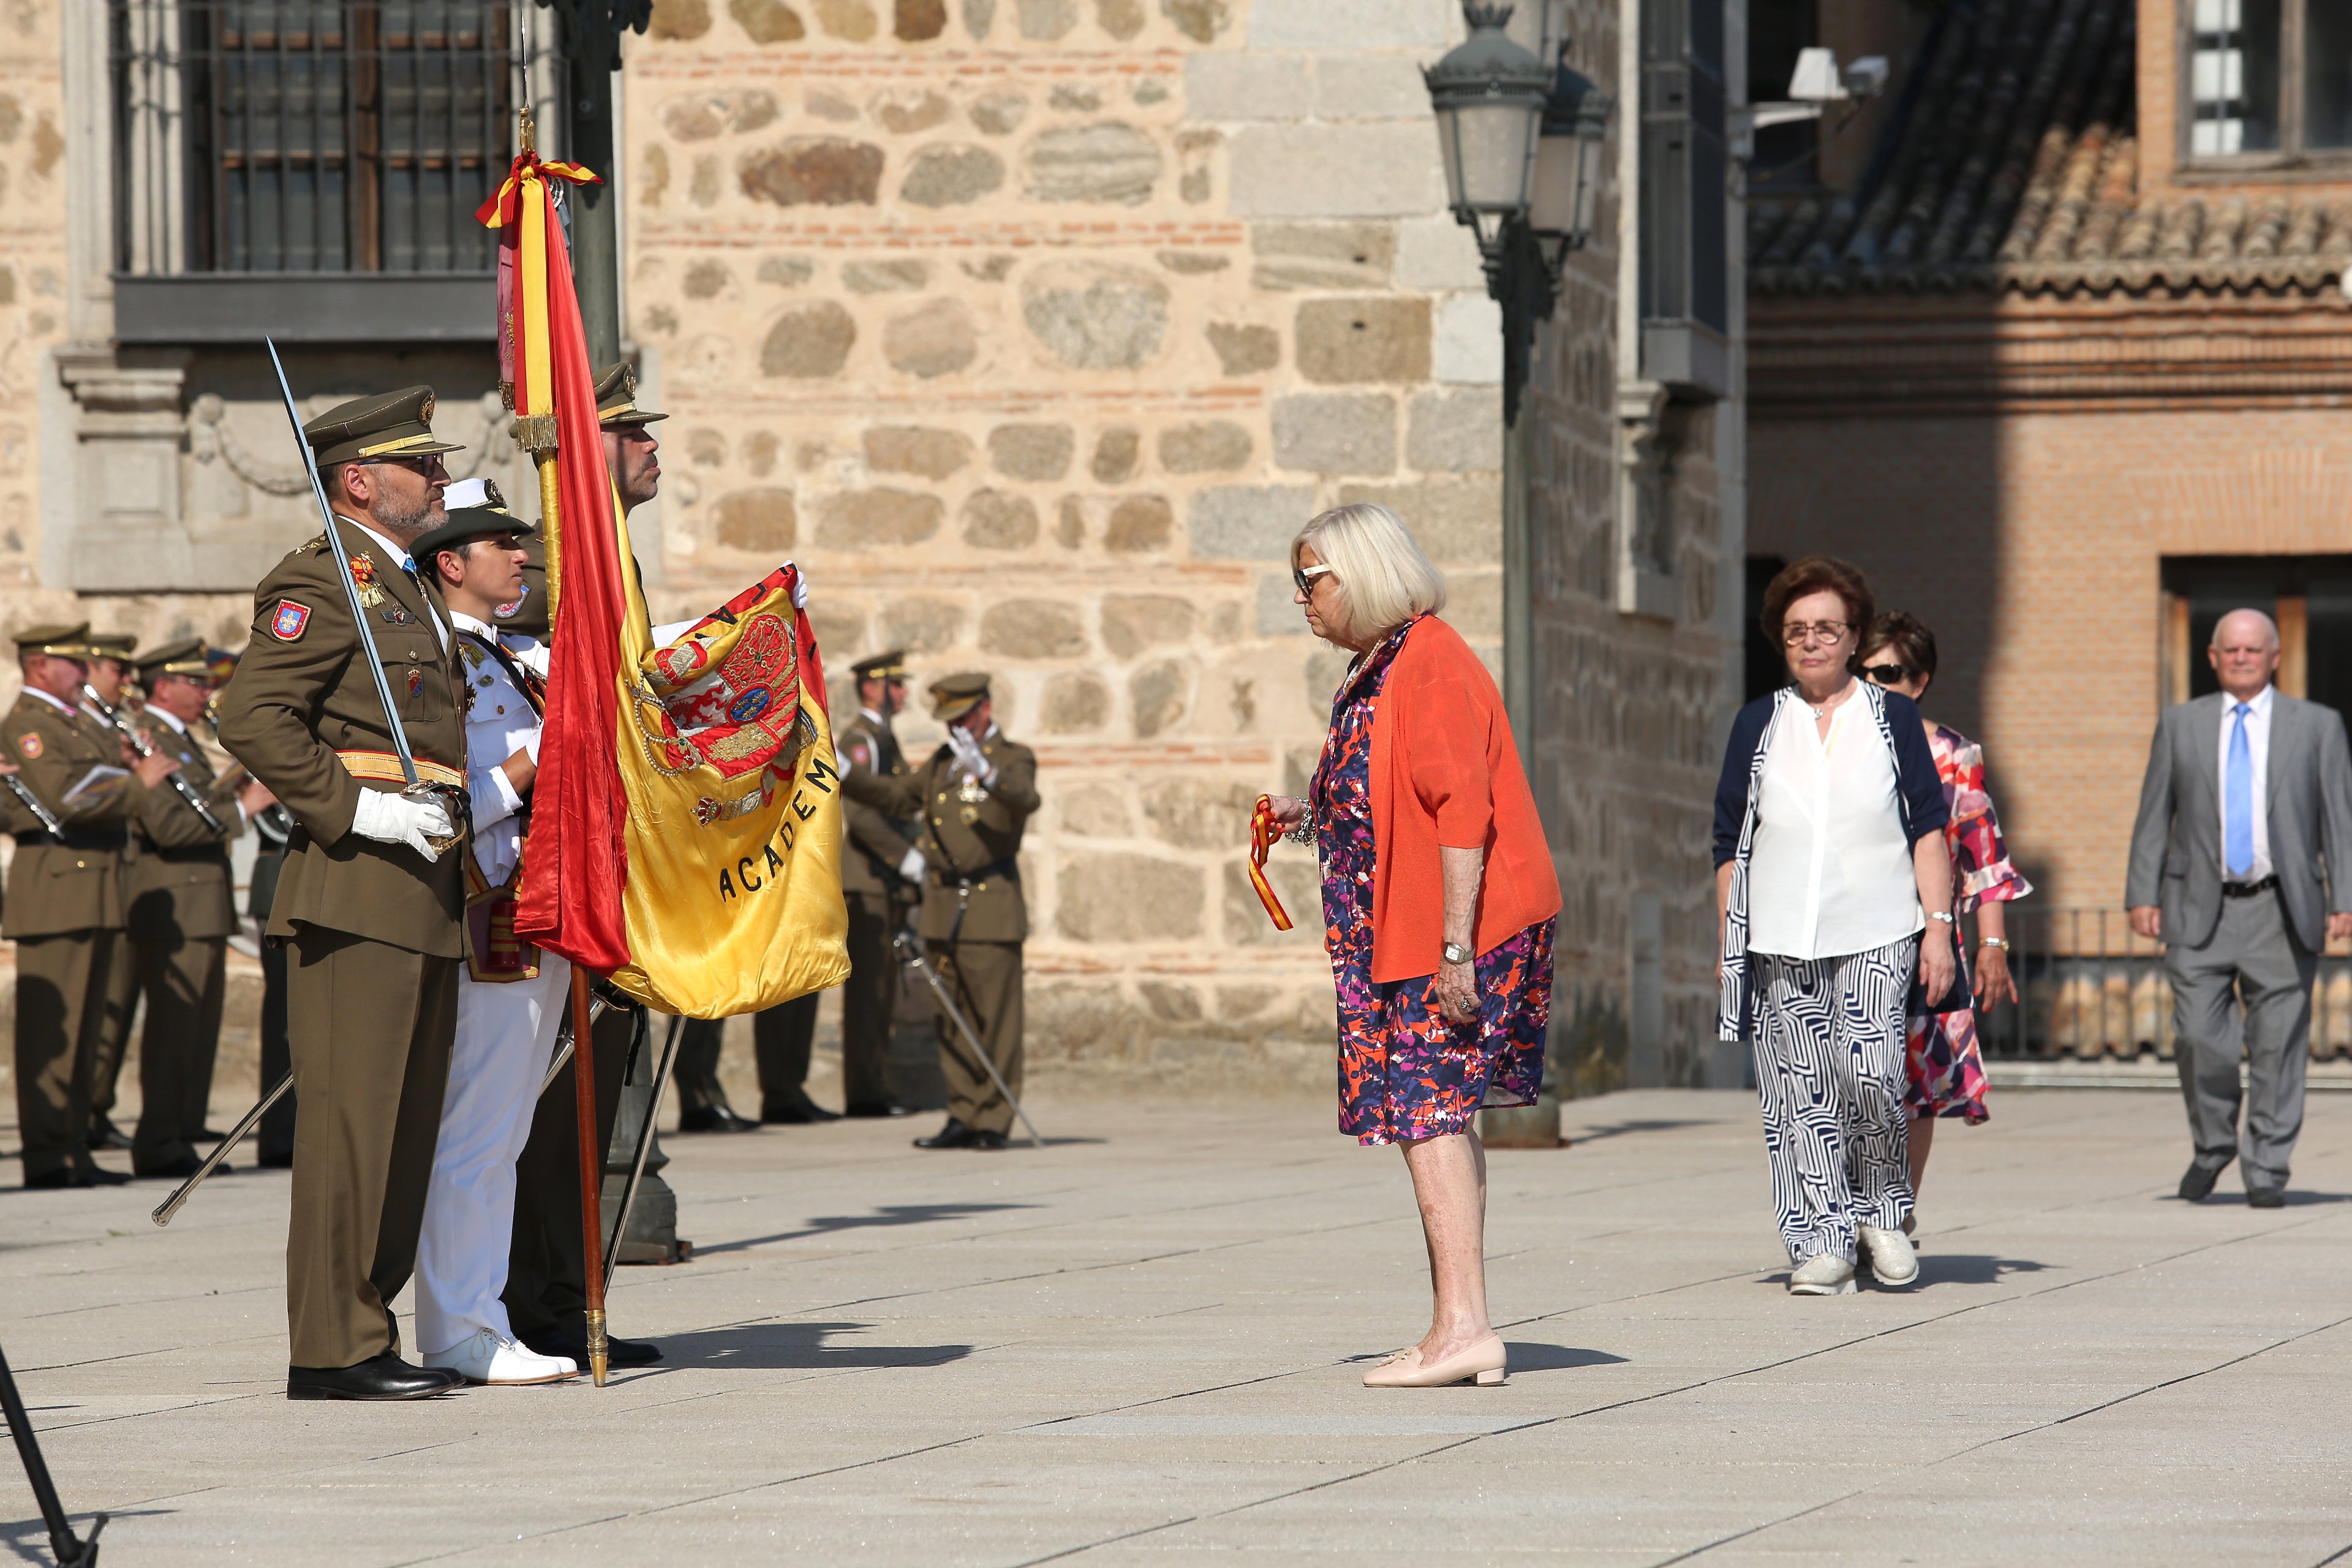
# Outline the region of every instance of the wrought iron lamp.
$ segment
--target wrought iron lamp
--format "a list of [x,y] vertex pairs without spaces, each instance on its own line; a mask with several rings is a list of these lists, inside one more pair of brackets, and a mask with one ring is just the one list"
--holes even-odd
[[1549,66],[1506,35],[1512,5],[1467,0],[1463,8],[1470,37],[1423,73],[1435,115],[1450,209],[1477,237],[1489,293],[1504,309],[1506,357],[1504,393],[1506,423],[1515,423],[1537,323],[1551,316],[1567,254],[1589,243],[1594,232],[1611,97],[1562,60]]

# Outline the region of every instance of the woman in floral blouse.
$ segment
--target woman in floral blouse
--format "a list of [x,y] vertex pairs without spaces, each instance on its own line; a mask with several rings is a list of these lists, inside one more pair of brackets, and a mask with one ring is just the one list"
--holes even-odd
[[[1973,996],[1978,1006],[2019,999],[2010,965],[2003,905],[2032,890],[2010,860],[1985,784],[1982,748],[1954,730],[1928,718],[1923,721],[1951,815],[1945,832],[1952,854],[1956,915],[1974,911],[1977,935]],[[1972,1126],[1986,1120],[1986,1081],[1971,1006],[1939,1014],[1915,1014],[1908,1019],[1906,1103],[1911,1112],[1908,1154],[1912,1188],[1916,1194],[1938,1118],[1960,1117]],[[1863,673],[1874,683],[1919,701],[1937,669],[1937,645],[1930,628],[1907,612],[1895,612],[1876,616],[1860,658]]]

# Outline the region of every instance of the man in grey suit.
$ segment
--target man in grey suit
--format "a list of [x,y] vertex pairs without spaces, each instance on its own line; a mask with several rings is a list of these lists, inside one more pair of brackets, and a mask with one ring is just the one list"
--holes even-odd
[[2241,608],[2220,619],[2208,651],[2222,691],[2165,710],[2157,727],[2131,847],[2126,896],[2132,926],[2142,937],[2166,942],[2166,968],[2175,995],[2177,1063],[2196,1152],[2178,1188],[2182,1200],[2201,1201],[2239,1149],[2240,1037],[2231,995],[2241,1003],[2248,1079],[2242,1174],[2251,1206],[2281,1207],[2303,1112],[2312,985],[2325,941],[2352,934],[2352,754],[2337,711],[2278,693],[2271,683],[2281,656],[2277,628],[2266,614]]

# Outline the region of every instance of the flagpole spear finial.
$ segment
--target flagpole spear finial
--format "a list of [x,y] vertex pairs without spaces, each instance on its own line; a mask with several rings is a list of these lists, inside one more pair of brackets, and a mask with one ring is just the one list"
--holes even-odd
[[530,108],[526,104],[519,110],[519,141],[520,152],[527,155],[535,155],[535,120]]

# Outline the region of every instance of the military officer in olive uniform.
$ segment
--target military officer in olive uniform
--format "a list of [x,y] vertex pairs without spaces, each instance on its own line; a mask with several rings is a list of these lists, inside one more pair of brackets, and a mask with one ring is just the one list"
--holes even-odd
[[[970,673],[944,677],[928,689],[935,717],[949,726],[948,739],[925,763],[895,779],[874,773],[844,773],[845,796],[894,817],[919,819],[924,876],[919,930],[950,992],[1014,1095],[1020,1091],[1023,1055],[1022,947],[1027,923],[1016,858],[1027,817],[1038,808],[1034,752],[1004,738],[994,723],[987,675]],[[1015,1113],[950,1020],[939,1019],[942,1069],[950,1089],[950,1118],[940,1134],[914,1141],[917,1147],[1002,1149]]]
[[[90,1148],[131,1149],[133,1140],[111,1122],[137,994],[136,959],[131,944],[118,942],[106,991],[106,1004],[92,1070]],[[93,652],[87,669],[87,691],[78,690],[73,697],[82,717],[104,743],[112,744],[121,734],[113,720],[90,700],[121,711],[132,671],[137,637],[131,634],[92,633],[84,639]],[[126,879],[136,863],[142,848],[137,834],[131,834],[122,855]]]
[[127,826],[146,791],[173,769],[169,758],[133,759],[120,734],[100,735],[79,714],[76,704],[92,657],[85,626],[44,626],[26,629],[16,637],[24,689],[0,727],[0,753],[16,766],[18,782],[58,821],[54,834],[10,796],[9,821],[18,841],[0,934],[17,942],[14,1066],[25,1184],[29,1188],[86,1186],[114,1178],[96,1166],[89,1149],[90,1085],[106,1017],[110,983],[125,919],[120,872]]
[[208,825],[177,788],[151,788],[141,799],[131,836],[138,851],[124,869],[129,942],[146,1008],[140,1044],[142,1110],[131,1153],[135,1174],[184,1178],[197,1168],[223,1011],[226,939],[236,928],[228,845],[271,799],[266,787],[248,777],[241,789],[218,784],[210,761],[189,731],[213,693],[213,677],[203,639],[191,637],[152,649],[138,661],[139,679],[147,695],[142,726],[156,753],[172,757],[219,826]]
[[[849,841],[842,857],[843,883],[849,921],[847,944],[851,971],[843,995],[842,1046],[845,1113],[853,1118],[906,1115],[890,1093],[887,1067],[900,969],[891,939],[919,896],[926,862],[915,841],[918,826],[851,799],[844,799],[844,821]],[[904,651],[893,649],[852,664],[859,710],[836,735],[836,751],[842,773],[894,779],[905,776],[908,766],[890,724],[907,700]]]
[[[388,1399],[426,1396],[461,1384],[459,1373],[405,1363],[391,1302],[411,1276],[443,1104],[463,952],[463,797],[467,757],[456,636],[415,572],[408,546],[446,520],[444,453],[459,449],[433,437],[431,388],[421,386],[343,403],[303,427],[338,523],[339,548],[322,533],[289,554],[257,587],[252,638],[222,698],[222,742],[296,818],[265,939],[288,943],[287,1024],[300,1114],[296,1128],[289,1247],[289,1399]],[[421,778],[445,792],[430,799],[407,796],[385,710],[351,614],[345,580],[354,585]]]

